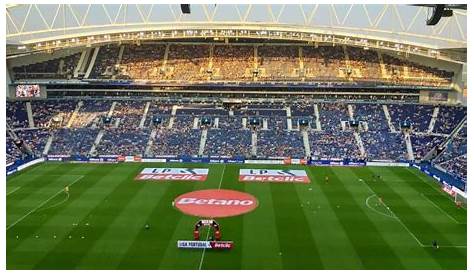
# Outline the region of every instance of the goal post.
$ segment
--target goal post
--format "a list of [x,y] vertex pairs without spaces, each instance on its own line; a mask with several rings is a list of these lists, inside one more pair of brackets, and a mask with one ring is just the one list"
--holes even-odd
[[455,194],[454,198],[456,205],[463,207],[467,207],[467,197],[466,193],[465,193],[461,191],[456,191]]

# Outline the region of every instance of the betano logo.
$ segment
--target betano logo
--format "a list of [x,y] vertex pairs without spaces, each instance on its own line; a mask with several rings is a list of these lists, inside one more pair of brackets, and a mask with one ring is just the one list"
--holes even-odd
[[239,215],[250,212],[258,206],[258,202],[255,197],[247,193],[232,190],[218,189],[212,189],[208,190],[203,190],[186,193],[179,196],[174,200],[173,204],[177,209],[186,214],[194,216],[214,218],[219,217],[227,217]]
[[240,169],[239,176],[239,181],[244,182],[270,182],[293,183],[309,183],[310,181],[305,171],[306,170],[287,170],[265,169]]
[[135,180],[142,180],[171,181],[204,181],[207,179],[208,169],[181,168],[146,168],[141,171],[141,173],[135,177]]

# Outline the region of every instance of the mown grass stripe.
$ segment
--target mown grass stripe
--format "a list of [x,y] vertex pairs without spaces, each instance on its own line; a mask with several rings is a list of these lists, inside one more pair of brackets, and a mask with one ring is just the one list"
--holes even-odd
[[[329,179],[330,183],[322,185],[321,190],[325,192],[334,211],[339,219],[346,234],[347,234],[365,269],[405,269],[397,255],[391,247],[385,240],[372,221],[358,203],[354,199],[351,193],[340,180],[335,173],[340,171],[338,167],[328,169]],[[336,192],[337,194],[331,193]]]
[[[17,255],[10,258],[9,265],[14,265],[18,268],[32,269],[36,263],[42,259],[50,249],[54,248],[55,244],[69,233],[73,229],[72,222],[81,216],[88,214],[87,209],[93,207],[97,200],[85,199],[83,195],[98,197],[104,192],[96,191],[101,188],[97,185],[100,183],[104,184],[107,180],[113,183],[106,175],[114,170],[118,166],[97,166],[94,170],[84,175],[84,181],[76,185],[70,191],[70,198],[66,206],[49,209],[50,210],[34,214],[7,232],[7,249]],[[71,167],[78,166],[65,164],[64,167],[64,173],[71,171]],[[33,251],[39,253],[35,256],[26,256],[22,255]],[[36,240],[34,235],[38,235],[40,238]],[[17,240],[15,235],[19,235]],[[53,239],[54,234],[57,238]]]
[[164,193],[161,199],[157,200],[154,208],[149,215],[146,222],[153,228],[149,230],[143,230],[138,233],[118,264],[116,269],[159,269],[167,248],[173,241],[172,236],[177,228],[176,226],[183,217],[182,213],[172,207],[172,201],[179,195],[193,190],[196,185],[202,183],[190,182],[147,182],[152,183],[163,184],[164,188]]
[[[202,255],[202,250],[198,249],[192,250],[179,250],[176,245],[176,240],[184,240],[192,238],[192,230],[198,218],[198,217],[185,215],[181,213],[182,216],[176,226],[168,245],[165,250],[159,265],[155,268],[164,269],[196,269],[200,262]],[[214,188],[218,187],[220,177],[222,176],[223,166],[219,165],[204,165],[202,164],[194,167],[199,168],[210,168],[207,182],[192,183],[193,189],[188,190],[191,191]],[[178,209],[172,208],[173,211]]]
[[[64,191],[64,189],[61,189],[49,198],[41,203],[40,204],[29,211],[24,215],[12,223],[8,225],[6,229],[7,231],[20,222],[39,209],[46,204],[51,200],[61,193],[65,192]],[[66,186],[70,187],[71,186],[82,179],[83,177],[82,175],[75,180]]]
[[[242,240],[246,231],[244,231],[243,220],[244,216],[241,215],[236,217],[215,219],[220,224],[224,239],[228,239],[234,241],[235,245],[231,252],[222,252],[222,250],[208,250],[205,252],[205,256],[199,269],[207,270],[220,269],[241,269],[242,265],[241,262],[242,260],[243,244]],[[238,166],[232,165],[226,165],[225,172],[222,177],[222,181],[218,178],[218,185],[222,189],[231,189],[239,191],[243,191],[245,187],[244,184],[237,182]],[[224,171],[221,164],[219,170]],[[228,253],[231,253],[230,257]]]
[[[411,232],[419,239],[422,244],[426,246],[427,251],[438,263],[443,269],[464,269],[466,265],[466,261],[462,262],[466,255],[458,249],[449,249],[449,256],[446,256],[446,249],[441,252],[429,252],[430,248],[431,240],[437,240],[440,245],[458,245],[445,238],[447,234],[440,231],[436,225],[434,225],[408,203],[403,196],[397,193],[397,186],[392,187],[392,183],[388,180],[384,179],[385,175],[380,179],[375,179],[374,181],[366,180],[367,184],[371,186],[377,194],[383,194],[383,198],[385,202]],[[367,170],[372,176],[389,173],[398,178],[403,178],[403,169],[391,168],[386,168],[382,170],[372,168]],[[408,185],[407,182],[402,184]],[[406,180],[410,180],[408,177]]]
[[271,191],[271,187],[269,183],[247,183],[239,182],[239,184],[243,184],[245,192],[252,194],[258,199],[259,205],[254,211],[244,215],[243,220],[242,257],[241,268],[248,270],[271,270],[282,269],[282,259],[280,254],[281,248],[277,234],[277,229],[274,224],[276,214],[273,207],[273,199]]
[[[466,224],[467,220],[466,208],[462,207],[456,207],[452,197],[441,189],[437,182],[435,182],[432,178],[427,176],[423,173],[413,168],[402,169],[401,172],[406,173],[411,173],[423,182],[425,184],[417,184],[410,181],[410,186],[422,193],[446,212],[452,216],[461,224]],[[436,198],[434,202],[432,198]]]
[[[395,175],[400,178],[407,178],[401,185],[407,186],[403,190],[397,185],[395,188],[392,183],[388,182],[387,185],[396,193],[403,197],[403,201],[412,206],[413,211],[424,218],[423,219],[433,228],[429,231],[433,233],[434,238],[438,234],[442,234],[446,238],[438,241],[444,242],[445,247],[450,245],[454,246],[465,245],[466,239],[452,236],[448,232],[459,232],[459,235],[467,235],[464,233],[466,225],[461,224],[457,224],[443,214],[440,214],[439,210],[424,198],[422,197],[423,192],[420,192],[419,185],[415,183],[407,177],[414,177],[405,169],[388,169],[383,172]],[[430,245],[432,239],[428,239],[426,245]],[[446,198],[445,203],[451,203],[453,202]],[[421,235],[426,235],[426,232],[423,233],[417,232]],[[427,216],[434,216],[428,219]],[[417,198],[408,198],[414,196]],[[450,205],[455,208],[454,204]]]
[[[109,224],[111,224],[126,207],[139,190],[141,188],[131,186],[130,180],[135,176],[139,168],[127,169],[128,176],[114,176],[117,172],[106,174],[107,177],[116,179],[117,184],[110,189],[111,191],[84,216],[78,221],[76,226],[68,233],[73,239],[64,238],[50,250],[44,258],[40,262],[35,265],[35,269],[51,269],[52,264],[54,266],[52,269],[75,269],[80,260],[84,257],[92,246],[103,234],[107,229]],[[69,250],[74,250],[74,257],[68,254]],[[86,222],[90,225],[85,226]],[[107,225],[99,225],[103,223]],[[125,168],[121,167],[122,171]]]
[[[326,175],[327,168],[323,167],[306,167],[306,171],[311,181],[309,185],[295,185],[301,201],[303,201],[303,209],[311,229],[313,237],[317,243],[317,247],[319,252],[320,257],[325,269],[361,269],[363,265],[350,240],[342,227],[339,219],[330,205],[326,194],[321,190],[322,184],[325,183],[323,179]],[[318,174],[317,178],[314,174]]]
[[317,244],[312,236],[311,229],[301,206],[302,202],[298,197],[294,184],[271,184],[272,201],[275,212],[275,222],[282,255],[282,263],[284,269],[323,269],[323,265],[316,245]]

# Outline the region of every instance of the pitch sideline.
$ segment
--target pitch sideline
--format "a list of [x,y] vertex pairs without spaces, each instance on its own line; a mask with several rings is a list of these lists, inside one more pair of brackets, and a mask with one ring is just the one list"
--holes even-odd
[[[56,193],[52,196],[24,215],[11,224],[7,226],[6,230],[8,231],[9,229],[17,224],[27,217],[31,214],[35,212],[44,205],[65,190],[62,189]],[[74,184],[84,178],[84,175],[79,175],[81,176],[71,183],[72,184],[67,185],[68,187]]]

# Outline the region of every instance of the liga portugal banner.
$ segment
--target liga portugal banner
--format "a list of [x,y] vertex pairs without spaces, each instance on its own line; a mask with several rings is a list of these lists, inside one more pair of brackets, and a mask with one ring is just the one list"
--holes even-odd
[[233,247],[233,242],[231,241],[184,241],[180,240],[176,243],[178,248],[191,249],[232,249]]
[[135,178],[135,180],[145,180],[168,181],[206,181],[208,173],[208,169],[188,168],[144,168]]
[[309,183],[310,181],[307,175],[305,170],[288,170],[266,169],[240,169],[239,174],[239,182],[269,182],[292,183]]

